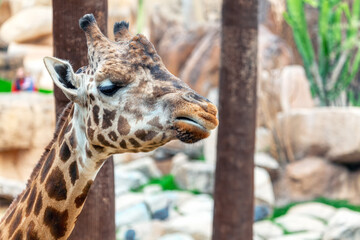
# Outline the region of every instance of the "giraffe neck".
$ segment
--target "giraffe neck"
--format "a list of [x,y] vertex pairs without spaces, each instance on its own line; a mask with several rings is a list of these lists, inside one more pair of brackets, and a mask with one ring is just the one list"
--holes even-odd
[[67,239],[71,233],[75,225],[76,220],[82,209],[90,187],[103,162],[106,157],[105,154],[101,155],[94,147],[89,145],[86,139],[85,129],[81,120],[81,114],[75,106],[71,104],[67,108],[64,113],[61,126],[59,126],[52,142],[47,148],[42,158],[35,169],[24,191],[13,203],[10,207],[0,223],[0,239]]

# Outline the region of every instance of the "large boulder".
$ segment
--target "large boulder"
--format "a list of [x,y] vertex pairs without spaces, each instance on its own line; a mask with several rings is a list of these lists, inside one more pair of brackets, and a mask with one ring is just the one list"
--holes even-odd
[[285,150],[289,160],[294,160],[301,159],[308,156],[317,156],[324,157],[331,161],[339,163],[352,164],[360,162],[360,136],[356,133],[360,131],[360,108],[325,108],[303,109],[294,110],[284,113],[279,114],[277,120],[275,127],[280,145]]
[[157,48],[158,52],[165,64],[167,68],[170,72],[176,76],[179,76],[181,70],[185,63],[192,53],[195,47],[201,39],[211,28],[202,25],[196,26],[189,29],[184,28],[179,26],[172,27],[167,30],[164,34]]
[[0,176],[6,178],[25,182],[29,176],[36,163],[40,158],[45,148],[51,141],[55,127],[55,111],[53,95],[45,95],[34,93],[23,93],[13,94],[0,94],[0,122],[2,123],[0,127],[0,167]]
[[311,200],[320,197],[324,197],[332,199],[345,199],[354,204],[359,204],[360,202],[358,197],[360,193],[360,188],[358,184],[360,177],[360,171],[356,170],[349,172],[347,168],[338,164],[335,164],[323,159],[314,157],[311,157],[288,164],[285,170],[284,175],[280,180],[276,181],[274,187],[277,204],[281,205],[296,201],[302,201]]
[[181,71],[180,78],[198,92],[204,96],[207,96],[210,90],[218,86],[219,79],[220,57],[220,31],[219,27],[215,27],[210,28],[203,38],[198,42],[193,51],[185,63]]
[[53,134],[55,123],[54,100],[52,95],[45,95],[34,93],[21,93],[17,94],[0,94],[0,122],[2,123],[0,127],[0,151],[17,150],[21,149],[25,150],[38,147],[43,148],[50,142]]
[[281,68],[289,65],[293,64],[293,55],[291,50],[287,44],[278,36],[272,33],[268,28],[263,25],[260,25],[259,30],[259,37],[258,41],[259,47],[258,54],[259,60],[259,68],[263,70],[269,70]]
[[0,37],[8,43],[13,42],[26,42],[34,40],[52,33],[52,8],[48,6],[36,6],[38,7],[33,7],[22,10],[10,18],[1,26],[0,31]]
[[215,165],[210,163],[198,162],[184,162],[183,164],[177,165],[174,168],[173,173],[175,177],[176,182],[180,188],[192,191],[195,190],[204,193],[212,193],[214,189],[214,185]]
[[257,121],[259,126],[264,126],[268,128],[272,128],[276,120],[276,117],[279,112],[287,112],[293,109],[304,108],[314,108],[314,103],[311,96],[309,84],[303,67],[298,65],[285,66],[286,67],[267,72],[264,71],[260,76],[258,100],[259,104],[258,110],[258,117]]

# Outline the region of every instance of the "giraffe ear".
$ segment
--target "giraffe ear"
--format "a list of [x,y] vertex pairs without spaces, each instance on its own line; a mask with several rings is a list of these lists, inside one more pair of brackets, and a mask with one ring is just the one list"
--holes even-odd
[[78,93],[75,80],[76,76],[73,71],[73,69],[69,62],[56,58],[50,57],[45,57],[44,59],[44,63],[48,71],[54,82],[63,92],[70,100],[76,102],[79,100],[78,97]]

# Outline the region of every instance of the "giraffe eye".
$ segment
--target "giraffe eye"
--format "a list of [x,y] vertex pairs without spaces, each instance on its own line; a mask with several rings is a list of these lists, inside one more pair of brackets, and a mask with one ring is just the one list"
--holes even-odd
[[110,85],[100,86],[98,87],[99,91],[105,95],[110,96],[114,95],[118,90],[122,88],[123,87],[118,85],[112,84]]

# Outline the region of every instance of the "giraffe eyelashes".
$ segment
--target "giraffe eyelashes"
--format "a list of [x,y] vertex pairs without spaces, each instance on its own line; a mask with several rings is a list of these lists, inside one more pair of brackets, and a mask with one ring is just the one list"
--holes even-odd
[[123,86],[112,84],[110,85],[103,85],[98,87],[99,91],[105,95],[107,96],[111,96],[115,94],[118,90],[122,88]]
[[124,87],[124,86],[117,84],[112,83],[110,80],[107,80],[103,83],[105,84],[100,85],[98,88],[101,93],[107,96],[111,96],[113,95],[119,90]]

